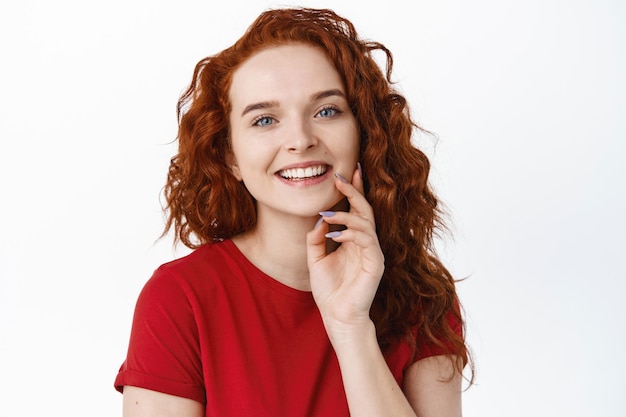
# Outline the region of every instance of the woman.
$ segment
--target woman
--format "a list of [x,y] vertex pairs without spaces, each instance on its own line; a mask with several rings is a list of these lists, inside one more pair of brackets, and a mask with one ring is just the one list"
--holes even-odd
[[[233,46],[198,63],[190,86],[179,102],[179,153],[172,159],[165,191],[168,217],[165,232],[173,228],[177,239],[195,251],[187,256],[161,266],[146,285],[137,302],[128,354],[115,382],[117,389],[124,392],[124,416],[391,416],[461,416],[461,382],[467,354],[453,278],[432,252],[432,233],[439,220],[438,201],[428,185],[429,160],[410,143],[414,127],[404,98],[390,87],[392,56],[382,44],[360,40],[350,22],[329,10],[283,9],[264,12]],[[383,74],[371,56],[377,50],[387,55],[387,74]]]

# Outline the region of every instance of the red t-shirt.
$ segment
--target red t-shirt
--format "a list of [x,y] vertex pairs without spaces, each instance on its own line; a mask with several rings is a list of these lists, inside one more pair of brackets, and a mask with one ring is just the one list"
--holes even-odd
[[[349,415],[338,362],[326,333],[312,294],[285,286],[259,270],[244,256],[229,239],[223,242],[204,245],[187,256],[160,266],[143,289],[136,305],[127,357],[115,380],[115,388],[121,392],[126,384],[196,400],[206,405],[206,416],[331,416],[336,417]],[[419,355],[414,359],[407,343],[399,343],[386,353],[387,362],[398,384],[402,387],[403,371],[415,360],[440,353],[418,343]]]

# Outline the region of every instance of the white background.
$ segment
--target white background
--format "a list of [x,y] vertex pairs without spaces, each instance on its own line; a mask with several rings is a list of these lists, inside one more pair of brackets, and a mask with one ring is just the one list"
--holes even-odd
[[[457,277],[468,277],[458,288],[468,316],[468,336],[477,361],[477,384],[464,394],[465,416],[624,416],[622,395],[626,394],[625,280],[626,222],[626,175],[623,163],[626,146],[626,3],[617,0],[439,1],[387,1],[301,2],[305,5],[333,8],[353,21],[363,36],[385,43],[396,56],[396,81],[409,99],[417,122],[438,135],[437,145],[422,137],[421,144],[433,160],[433,183],[450,211],[454,239],[447,237],[441,244],[443,258]],[[0,375],[0,416],[121,416],[121,395],[113,390],[113,380],[125,354],[135,298],[154,268],[185,250],[172,251],[170,238],[155,243],[163,224],[158,197],[175,147],[176,123],[175,104],[198,60],[230,45],[263,9],[280,4],[268,1],[179,1],[113,0],[108,2],[27,0],[0,6]]]

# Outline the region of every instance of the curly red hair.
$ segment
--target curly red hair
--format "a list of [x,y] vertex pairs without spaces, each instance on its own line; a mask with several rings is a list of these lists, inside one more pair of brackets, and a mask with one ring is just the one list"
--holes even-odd
[[[192,249],[212,241],[224,240],[252,228],[256,221],[255,201],[243,184],[234,177],[228,164],[229,142],[228,118],[230,110],[228,95],[233,73],[246,59],[263,48],[292,43],[306,43],[320,48],[334,64],[344,82],[348,100],[358,123],[361,139],[360,158],[365,178],[365,194],[375,213],[378,235],[385,258],[386,269],[371,310],[381,348],[385,349],[406,336],[414,341],[416,327],[419,337],[454,354],[456,368],[460,373],[469,359],[464,337],[449,323],[463,324],[453,277],[434,254],[433,231],[442,225],[440,205],[428,182],[430,164],[427,156],[411,143],[413,133],[422,129],[413,122],[405,98],[392,87],[391,77],[393,61],[391,52],[380,43],[360,39],[352,23],[329,10],[298,8],[270,10],[262,13],[234,45],[219,53],[201,60],[195,68],[191,84],[181,97],[177,107],[179,122],[179,152],[171,161],[165,191],[167,218],[164,235],[173,227],[176,239]],[[386,60],[386,73],[381,70],[374,58],[375,52],[382,52]]]

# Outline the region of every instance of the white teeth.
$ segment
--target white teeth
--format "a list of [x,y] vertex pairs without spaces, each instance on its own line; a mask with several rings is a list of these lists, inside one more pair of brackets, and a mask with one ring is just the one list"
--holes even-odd
[[297,180],[315,177],[323,174],[327,171],[325,166],[314,166],[312,167],[302,168],[286,169],[279,172],[279,175],[284,178],[289,179]]

